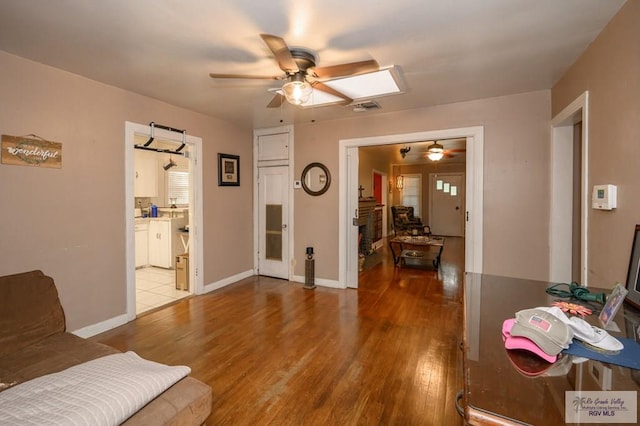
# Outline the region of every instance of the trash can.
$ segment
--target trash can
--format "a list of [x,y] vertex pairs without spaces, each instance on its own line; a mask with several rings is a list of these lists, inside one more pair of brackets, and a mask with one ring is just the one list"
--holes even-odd
[[188,253],[184,253],[176,256],[176,263],[175,267],[176,275],[175,281],[177,290],[189,291],[189,257]]

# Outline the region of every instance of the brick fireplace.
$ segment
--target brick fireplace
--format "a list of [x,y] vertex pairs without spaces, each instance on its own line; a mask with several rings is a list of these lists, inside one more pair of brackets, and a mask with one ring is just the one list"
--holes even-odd
[[374,222],[375,209],[377,202],[375,198],[371,197],[359,198],[358,217],[358,223],[360,238],[359,237],[360,243],[359,252],[365,255],[370,255],[373,251],[373,245],[375,233]]

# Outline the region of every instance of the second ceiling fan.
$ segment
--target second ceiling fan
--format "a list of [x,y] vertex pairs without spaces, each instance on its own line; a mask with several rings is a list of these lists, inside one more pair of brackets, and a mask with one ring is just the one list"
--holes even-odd
[[283,96],[277,92],[267,107],[271,108],[280,106],[285,99],[295,105],[303,105],[308,101],[313,89],[321,91],[342,99],[341,104],[350,104],[353,99],[323,83],[335,78],[351,76],[380,70],[376,60],[369,60],[324,67],[316,67],[316,55],[310,50],[302,48],[290,48],[281,37],[267,34],[260,34],[260,36],[273,53],[279,67],[286,74],[277,76],[269,76],[234,74],[210,73],[210,77],[225,79],[253,79],[286,80],[282,87]]

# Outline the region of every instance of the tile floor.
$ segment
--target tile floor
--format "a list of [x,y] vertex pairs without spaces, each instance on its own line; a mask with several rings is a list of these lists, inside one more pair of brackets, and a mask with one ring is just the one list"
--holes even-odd
[[153,267],[147,267],[136,270],[136,314],[140,314],[147,311],[174,301],[192,295],[187,291],[176,290],[175,285],[175,270],[171,270]]

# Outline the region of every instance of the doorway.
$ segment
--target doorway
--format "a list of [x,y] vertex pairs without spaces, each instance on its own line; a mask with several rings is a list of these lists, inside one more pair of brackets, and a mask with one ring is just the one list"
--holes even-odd
[[588,157],[589,128],[588,117],[588,100],[589,94],[587,90],[552,119],[551,126],[551,173],[550,222],[549,237],[550,247],[549,270],[549,280],[553,282],[564,282],[579,281],[581,285],[588,286],[588,241],[587,237],[589,208]]
[[289,171],[288,166],[276,166],[272,167],[258,167],[258,203],[259,207],[258,222],[259,242],[260,240],[258,262],[259,274],[284,279],[289,279],[288,210],[289,212],[287,186]]
[[[146,231],[148,243],[155,237],[160,244],[156,245],[147,244],[146,260],[147,264],[158,263],[156,280],[165,282],[170,280],[168,287],[176,288],[177,271],[184,274],[183,280],[188,285],[184,288],[191,294],[201,294],[204,290],[201,268],[202,262],[202,242],[198,231],[202,228],[202,165],[198,159],[202,149],[202,142],[201,138],[158,128],[153,129],[153,142],[149,147],[156,147],[158,143],[168,145],[163,148],[174,152],[176,147],[185,142],[184,152],[188,153],[181,160],[180,155],[170,155],[166,152],[159,153],[151,151],[146,163],[152,169],[146,169],[137,164],[136,157],[143,158],[134,147],[141,141],[146,142],[151,140],[152,131],[150,126],[135,123],[125,122],[125,214],[127,238],[126,250],[127,280],[127,320],[135,319],[137,294],[136,283],[136,265],[141,266],[141,262],[145,262],[144,257],[140,258],[144,237],[138,239],[138,250],[136,250],[136,233]],[[157,170],[155,185],[162,188],[156,188],[156,197],[151,193],[136,193],[136,177],[140,178],[142,173],[153,169],[154,163]],[[150,210],[159,217],[155,220],[147,219],[147,229],[139,229],[137,215],[150,214],[149,205],[155,204],[157,208]],[[184,182],[176,182],[185,178],[189,181],[185,192]],[[170,183],[173,190],[170,198],[167,190]],[[170,207],[172,202],[176,204],[175,208]],[[179,255],[188,255],[178,260]],[[172,242],[166,245],[168,238]]]
[[358,201],[358,147],[407,143],[429,140],[466,138],[467,157],[465,179],[466,192],[465,197],[465,272],[482,273],[483,173],[483,163],[484,127],[473,127],[420,132],[413,133],[339,140],[339,172],[344,178],[339,181],[339,280],[347,287],[358,288],[358,230],[357,223]]
[[253,215],[257,223],[254,230],[254,273],[285,279],[291,279],[291,255],[294,247],[292,231],[294,227],[293,201],[293,169],[294,131],[293,126],[282,126],[282,127],[259,129],[254,131],[253,161],[254,181]]
[[[134,149],[134,182],[135,262],[136,314],[138,315],[173,302],[191,295],[193,287],[188,272],[189,250],[189,217],[191,184],[189,178],[190,172],[189,147],[181,147],[181,143],[155,138],[150,146],[156,150],[142,149]],[[135,146],[143,147],[149,138],[135,134]]]

